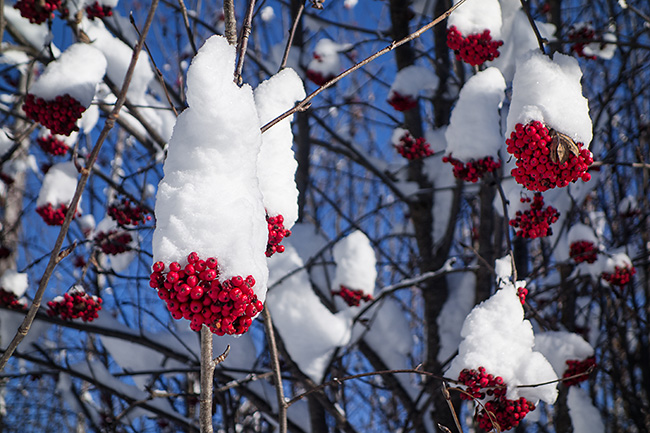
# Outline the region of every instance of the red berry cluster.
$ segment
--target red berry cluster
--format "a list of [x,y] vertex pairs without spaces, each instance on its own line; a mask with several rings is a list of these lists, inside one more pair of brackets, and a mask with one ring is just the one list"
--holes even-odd
[[470,182],[475,183],[484,176],[485,173],[495,171],[502,166],[500,161],[494,161],[492,157],[489,156],[479,160],[472,160],[466,163],[463,162],[454,158],[450,155],[442,157],[442,161],[446,163],[450,163],[454,166],[453,171],[454,176],[459,179]]
[[511,172],[517,182],[530,190],[542,192],[556,187],[565,187],[571,182],[575,182],[580,178],[586,182],[591,179],[591,175],[585,171],[594,162],[590,151],[583,147],[583,143],[575,143],[579,151],[579,157],[570,152],[568,160],[562,164],[553,161],[550,156],[552,139],[549,129],[539,121],[533,121],[524,126],[520,123],[517,124],[509,139],[506,140],[507,151],[517,158],[516,167]]
[[418,103],[417,99],[410,95],[403,95],[398,92],[393,90],[391,94],[390,99],[388,99],[388,103],[396,110],[401,112],[410,110],[417,107]]
[[145,215],[149,212],[136,203],[132,203],[129,199],[123,198],[121,201],[110,204],[107,211],[108,215],[120,225],[123,226],[127,226],[131,225],[136,226],[141,223],[144,223],[151,220],[151,215]]
[[421,137],[415,139],[407,132],[400,137],[400,143],[395,146],[400,155],[409,160],[421,159],[433,155],[434,153],[431,149],[429,143],[426,142],[425,138]]
[[514,428],[526,416],[529,411],[534,410],[535,406],[523,397],[515,401],[506,399],[507,387],[503,380],[500,376],[495,377],[487,372],[485,368],[481,366],[476,370],[465,369],[460,372],[458,380],[466,386],[465,393],[461,393],[461,399],[468,400],[490,398],[481,408],[476,415],[477,422],[481,428],[487,431],[492,431],[496,423],[502,431]]
[[55,134],[65,135],[68,136],[74,131],[78,131],[79,129],[76,122],[82,115],[86,108],[81,105],[79,101],[67,94],[58,96],[52,101],[46,101],[42,98],[38,98],[32,94],[27,94],[24,105],[22,107],[27,117],[38,122],[48,128]]
[[610,283],[610,284],[621,287],[621,288],[628,284],[631,280],[632,276],[636,273],[636,269],[632,266],[625,266],[621,267],[617,266],[616,265],[614,273],[603,272],[601,277]]
[[93,4],[85,8],[87,15],[90,20],[94,20],[96,18],[100,18],[109,17],[113,15],[112,9],[110,6],[100,5],[97,1]]
[[42,217],[46,224],[53,226],[62,226],[66,214],[68,210],[68,206],[62,203],[55,209],[50,202],[49,204],[36,208],[36,212]]
[[56,156],[62,156],[67,153],[69,148],[67,144],[62,141],[57,139],[55,135],[50,134],[43,137],[37,137],[37,142],[41,149],[45,152],[51,155]]
[[522,305],[525,303],[526,297],[527,296],[529,292],[527,288],[525,287],[518,287],[517,290],[517,295],[519,298]]
[[[585,373],[597,365],[594,356],[585,359],[581,361],[579,360],[566,360],[567,368],[563,375],[563,382],[566,386],[570,386],[578,384],[588,379],[588,374]],[[570,377],[572,379],[565,379]],[[578,377],[571,377],[576,376]]]
[[324,75],[321,72],[309,69],[307,69],[306,74],[307,78],[309,79],[316,84],[316,85],[321,86],[328,82],[330,80],[336,76],[332,74]]
[[524,238],[535,239],[535,238],[548,236],[552,234],[552,230],[550,225],[556,222],[560,214],[554,207],[550,206],[544,208],[544,200],[541,193],[536,193],[533,200],[528,197],[523,197],[519,200],[523,203],[531,203],[531,209],[523,211],[517,211],[515,219],[509,221],[510,226],[516,228],[516,235]]
[[73,288],[61,297],[60,296],[47,303],[48,308],[47,312],[49,316],[58,316],[63,320],[68,320],[80,318],[85,322],[90,322],[98,317],[98,313],[102,308],[103,300],[96,296],[91,296],[81,289]]
[[244,279],[240,275],[220,282],[217,258],[211,257],[203,261],[195,251],[187,256],[187,264],[183,267],[177,262],[170,263],[168,272],[164,275],[165,263],[158,261],[153,266],[153,271],[150,276],[150,286],[158,290],[158,296],[165,302],[174,319],[184,318],[191,321],[190,328],[195,331],[200,331],[202,324],[207,325],[214,334],[221,335],[243,334],[249,329],[253,318],[264,308],[252,289],[256,280],[250,275]]
[[473,66],[477,66],[482,64],[486,61],[491,61],[500,56],[498,49],[504,42],[499,40],[493,41],[489,30],[484,30],[483,33],[471,34],[465,37],[454,25],[447,30],[447,46],[454,51],[457,60],[465,62]]
[[577,41],[571,45],[571,51],[575,52],[578,56],[583,57],[589,59],[596,59],[596,56],[592,55],[590,56],[584,53],[584,48],[589,42],[595,38],[596,34],[595,30],[589,25],[584,23],[577,27],[572,25],[567,35],[570,41]]
[[14,310],[23,311],[28,310],[25,304],[18,300],[17,296],[12,292],[7,291],[0,287],[0,306],[8,308]]
[[129,243],[133,240],[132,236],[126,231],[111,230],[106,233],[104,232],[99,232],[96,234],[94,239],[97,246],[101,249],[103,253],[111,255],[117,255],[131,250]]
[[289,237],[291,235],[291,231],[284,228],[283,224],[284,220],[283,216],[281,214],[274,217],[267,215],[266,218],[268,226],[268,238],[266,251],[265,253],[267,257],[271,257],[276,252],[280,253],[284,252],[285,248],[284,246],[280,244],[285,237]]
[[40,24],[54,17],[54,13],[61,5],[61,0],[19,0],[14,6],[14,8],[19,10],[22,17],[27,18],[32,24]]
[[570,246],[570,257],[577,263],[587,262],[588,263],[594,263],[597,259],[597,254],[598,252],[593,243],[589,241],[579,241],[573,242]]
[[341,296],[344,301],[350,306],[359,306],[362,300],[366,302],[373,300],[373,296],[369,294],[364,294],[363,290],[354,290],[350,289],[343,285],[340,285],[340,290],[336,291],[332,291],[332,295],[337,296]]

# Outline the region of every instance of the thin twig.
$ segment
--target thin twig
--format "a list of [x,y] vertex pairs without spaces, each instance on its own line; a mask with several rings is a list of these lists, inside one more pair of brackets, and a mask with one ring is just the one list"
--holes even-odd
[[261,127],[261,132],[264,133],[273,126],[298,111],[303,111],[309,108],[311,100],[326,89],[332,86],[343,78],[383,55],[419,37],[424,33],[445,19],[456,9],[467,0],[460,0],[439,17],[399,41],[393,41],[390,45],[361,61],[327,82],[321,86],[301,101],[293,108],[282,114]]
[[198,52],[194,41],[194,37],[191,29],[188,16],[187,9],[183,0],[178,0],[180,9],[183,19],[184,24],[190,44],[192,48],[194,55]]
[[279,71],[285,68],[288,60],[289,54],[300,20],[305,8],[304,1],[300,6],[296,14],[289,36],[283,55],[281,63],[279,67]]
[[252,21],[256,0],[249,0],[248,8],[244,20],[242,27],[242,34],[239,40],[238,47],[238,59],[235,71],[235,84],[241,85],[243,80],[241,75],[242,73],[247,47],[252,27]]
[[225,36],[228,41],[230,45],[236,46],[237,42],[236,19],[235,14],[234,4],[234,0],[224,0],[223,5],[224,14],[225,30]]
[[0,0],[0,55],[3,51],[2,46],[5,27],[5,23],[4,10],[5,2],[4,0]]
[[269,350],[276,392],[276,396],[278,405],[278,413],[279,433],[287,433],[287,409],[290,403],[287,403],[284,396],[280,365],[277,344],[276,345],[275,335],[270,314],[266,303],[262,311]]
[[456,426],[458,432],[463,433],[462,427],[458,418],[449,393],[447,383],[443,382],[441,387],[443,395],[448,405]]
[[69,229],[72,220],[77,211],[77,207],[103,144],[114,125],[121,109],[126,99],[126,94],[132,78],[139,55],[143,47],[144,40],[151,26],[159,0],[152,1],[141,36],[133,50],[131,61],[115,106],[105,121],[104,127],[93,149],[88,157],[86,165],[82,172],[73,197],[53,249],[47,266],[41,279],[32,304],[26,316],[8,347],[0,359],[0,371],[3,371],[10,358],[20,343],[28,333],[41,304],[44,293],[55,268],[61,260],[60,251]]
[[[200,411],[199,415],[200,429],[201,433],[213,433],[212,418],[212,399],[214,370],[216,366],[216,362],[212,359],[213,353],[213,334],[207,326],[203,325],[200,332],[201,346],[201,363],[200,386]],[[230,349],[228,345],[227,351]]]
[[510,230],[508,212],[508,201],[506,197],[504,192],[503,187],[499,179],[495,176],[496,183],[497,187],[502,203],[503,208],[504,218],[505,235],[510,257],[511,257],[511,263],[513,280],[513,284],[516,284],[517,279],[517,272],[512,243],[510,235]]
[[530,7],[527,0],[520,0],[523,9],[526,15],[539,44],[539,47],[543,54],[546,54],[545,50],[544,43],[549,41],[544,38],[541,35],[533,17],[530,11]]

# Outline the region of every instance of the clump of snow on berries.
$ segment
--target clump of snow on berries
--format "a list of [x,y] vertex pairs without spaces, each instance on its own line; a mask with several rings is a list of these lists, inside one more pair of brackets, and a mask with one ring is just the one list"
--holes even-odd
[[[535,338],[535,349],[543,353],[553,367],[558,376],[565,378],[576,376],[587,371],[596,365],[594,355],[594,348],[578,334],[565,331],[549,331],[543,333],[537,334]],[[564,380],[563,383],[568,386],[574,385],[588,379],[589,376],[585,374],[568,380]]]
[[[293,138],[291,127],[292,115],[272,127],[262,135],[262,143],[257,164],[258,177],[263,199],[263,203],[267,213],[271,218],[281,217],[282,221],[278,221],[286,231],[290,230],[293,226],[298,217],[298,191],[295,181],[295,176],[297,165],[292,148]],[[305,95],[304,87],[302,81],[295,71],[287,68],[261,83],[254,91],[255,104],[257,109],[261,124],[265,124],[293,107],[296,101],[303,99]],[[287,236],[278,229],[278,235]],[[269,231],[269,241],[272,236]]]
[[618,209],[619,216],[623,218],[632,218],[641,214],[636,197],[628,195],[619,202]]
[[502,23],[501,8],[498,0],[486,0],[479,2],[475,2],[468,6],[462,5],[450,15],[448,20],[447,43],[448,47],[453,50],[457,58],[473,66],[480,65],[487,61],[493,60],[500,55],[498,49],[504,42],[500,41]]
[[61,7],[61,0],[45,0],[41,2],[36,0],[20,0],[14,4],[14,8],[20,11],[21,16],[29,20],[30,23],[36,24],[40,24],[46,21],[54,18],[54,12]]
[[130,226],[136,226],[139,224],[143,224],[151,220],[151,216],[147,215],[148,211],[136,203],[127,198],[122,198],[120,201],[115,201],[108,206],[107,213],[112,219],[116,221],[118,225],[127,227]]
[[[30,23],[29,19],[22,16],[19,10],[15,9],[10,6],[4,7],[4,16],[6,20],[15,30],[22,37],[31,45],[40,49],[46,45],[52,48],[52,52],[55,58],[60,55],[60,51],[57,47],[51,40],[51,33],[47,23],[38,24]],[[8,50],[4,52],[5,57],[16,57],[12,53],[13,50]],[[27,65],[28,61],[23,62],[21,59],[20,63]],[[19,56],[25,58],[25,53],[19,54]],[[18,67],[22,69],[23,65]]]
[[98,313],[102,308],[103,301],[99,296],[89,295],[81,286],[77,285],[71,288],[62,296],[57,296],[51,301],[47,303],[47,314],[52,317],[58,316],[62,320],[82,319],[85,322],[90,322],[98,317]]
[[[336,272],[332,287],[332,293],[342,297],[350,307],[354,305],[355,300],[366,297],[366,300],[370,300],[374,291],[377,276],[375,252],[365,234],[360,231],[354,231],[336,243],[333,249],[334,262],[336,263]],[[362,294],[352,296],[347,299],[343,297],[341,288],[343,285],[347,290],[345,293],[360,291]],[[353,301],[352,305],[349,301]]]
[[606,259],[601,277],[610,284],[621,288],[629,284],[633,276],[636,272],[636,270],[627,254],[623,253],[616,253]]
[[422,159],[430,156],[434,153],[429,144],[423,136],[416,139],[412,136],[408,130],[401,128],[396,128],[392,135],[392,142],[399,154],[403,157],[409,160],[413,160]]
[[579,223],[571,226],[567,236],[570,249],[569,254],[572,259],[577,263],[586,262],[590,264],[594,263],[598,257],[598,241],[592,228],[584,224]]
[[42,128],[37,139],[37,143],[44,152],[53,156],[62,156],[68,153],[69,148],[73,146],[76,141],[78,133],[72,132],[69,136],[53,134],[51,131],[46,128]]
[[550,206],[544,207],[544,199],[541,193],[536,193],[532,199],[526,196],[520,198],[521,203],[530,203],[530,208],[523,211],[518,210],[514,219],[509,220],[509,224],[516,229],[516,235],[524,238],[533,239],[548,236],[552,234],[552,230],[550,225],[556,222],[559,216],[559,212],[554,207]]
[[[502,15],[501,6],[498,0],[483,0],[477,1],[469,2],[458,7],[448,18],[448,28],[455,27],[464,34],[473,34],[482,32],[484,30],[489,30],[496,39],[501,37]],[[458,4],[460,0],[454,0],[454,4]]]
[[516,158],[516,167],[510,171],[517,182],[532,191],[544,191],[557,187],[563,188],[570,183],[581,179],[586,183],[592,178],[586,169],[593,163],[593,157],[591,153],[582,142],[574,142],[579,153],[576,155],[568,149],[563,150],[568,153],[568,159],[563,162],[556,157],[556,161],[553,161],[552,154],[554,145],[553,140],[560,140],[556,132],[552,131],[539,121],[533,121],[525,125],[519,123],[515,125],[515,129],[506,141],[507,151]]
[[406,111],[416,107],[418,103],[417,100],[420,92],[431,93],[437,89],[439,81],[438,77],[430,69],[415,65],[411,65],[398,71],[390,88],[388,95],[388,102],[396,111]]
[[582,143],[587,147],[592,139],[592,124],[589,114],[588,100],[582,95],[581,79],[582,75],[579,64],[575,58],[559,53],[555,53],[552,60],[538,50],[534,50],[518,61],[513,81],[513,93],[507,119],[507,130],[509,135],[517,132],[516,124],[527,125],[535,120],[548,129],[552,129],[567,135],[576,143]]
[[26,310],[26,300],[22,298],[28,287],[28,277],[26,273],[20,273],[12,269],[6,269],[0,277],[0,305],[12,309],[22,311]]
[[254,293],[260,301],[264,302],[268,275],[265,253],[268,239],[268,227],[257,176],[257,157],[261,144],[260,125],[251,88],[247,85],[239,87],[232,80],[235,61],[235,50],[222,36],[212,36],[203,46],[192,62],[187,75],[187,100],[189,106],[178,119],[168,146],[168,153],[164,165],[164,177],[158,187],[155,206],[156,226],[153,237],[153,259],[168,264],[181,260],[195,250],[201,258],[214,257],[219,261],[219,271],[223,282],[239,275],[244,278],[250,275],[255,280]]
[[307,78],[319,86],[321,86],[338,75],[341,71],[341,67],[340,52],[346,51],[351,48],[351,44],[339,44],[327,38],[324,38],[319,40],[314,48],[313,54],[313,58],[308,64],[306,73]]
[[48,225],[61,225],[74,194],[77,186],[77,179],[78,173],[74,163],[70,161],[56,164],[52,166],[44,177],[43,182],[36,203],[37,211]]

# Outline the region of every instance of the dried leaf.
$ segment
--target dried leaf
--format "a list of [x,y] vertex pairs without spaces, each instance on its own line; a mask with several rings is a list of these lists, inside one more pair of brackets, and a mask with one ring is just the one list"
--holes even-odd
[[559,132],[551,128],[549,132],[552,138],[550,146],[550,158],[554,163],[563,164],[569,159],[570,153],[572,153],[576,156],[579,156],[580,150],[572,138],[565,134]]

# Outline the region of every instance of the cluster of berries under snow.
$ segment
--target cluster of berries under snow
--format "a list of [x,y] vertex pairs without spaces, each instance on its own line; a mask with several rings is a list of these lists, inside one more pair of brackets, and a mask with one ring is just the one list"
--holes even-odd
[[484,401],[475,414],[479,427],[487,431],[493,431],[496,424],[501,431],[505,431],[517,426],[526,415],[535,408],[534,404],[521,397],[517,400],[510,400],[506,398],[507,386],[501,377],[490,374],[482,366],[477,369],[465,369],[460,372],[458,380],[466,387],[460,397],[464,400],[480,400]]
[[563,383],[567,386],[573,386],[587,380],[589,376],[588,374],[596,365],[595,357],[591,356],[583,360],[567,360],[566,362],[567,368],[563,374]]
[[472,34],[464,36],[454,25],[447,30],[447,44],[449,48],[453,50],[457,60],[462,61],[473,66],[481,65],[487,61],[491,61],[498,57],[500,53],[498,49],[503,45],[503,41],[499,40],[493,40],[489,30],[485,29],[482,33]]
[[477,160],[473,160],[466,163],[454,158],[450,154],[443,157],[442,161],[446,163],[451,163],[453,166],[453,173],[456,178],[470,182],[475,183],[487,173],[496,171],[497,169],[501,167],[501,161],[496,161],[490,156]]
[[36,211],[41,217],[46,224],[52,226],[60,226],[64,223],[65,216],[68,210],[68,206],[66,204],[62,203],[55,207],[50,203],[44,205],[36,208]]
[[630,265],[624,266],[616,266],[613,272],[602,272],[602,278],[609,283],[615,286],[623,287],[630,283],[632,278],[636,273],[636,269]]
[[61,0],[46,0],[42,1],[32,0],[20,0],[13,6],[20,11],[21,16],[29,20],[30,23],[36,24],[40,24],[50,19],[54,18],[54,12],[61,7]]
[[589,241],[577,241],[570,244],[570,257],[577,263],[586,262],[590,264],[594,263],[598,257],[598,251],[596,247],[593,242]]
[[255,279],[249,275],[246,279],[238,275],[220,282],[219,277],[218,260],[212,256],[203,261],[195,251],[187,256],[187,264],[183,266],[177,262],[170,262],[167,273],[165,264],[160,261],[155,263],[150,278],[150,286],[158,290],[158,295],[166,304],[173,317],[177,320],[183,318],[190,320],[191,330],[200,331],[203,323],[214,333],[221,336],[245,333],[249,329],[253,318],[262,310],[263,305],[254,292]]
[[272,216],[267,215],[266,218],[268,225],[268,241],[266,251],[265,253],[267,257],[271,257],[276,252],[280,253],[284,252],[285,248],[284,246],[280,244],[285,237],[289,237],[291,235],[291,231],[284,228],[284,219],[282,215]]
[[92,321],[98,317],[98,313],[102,308],[103,300],[99,297],[87,294],[81,287],[75,286],[62,296],[58,296],[51,301],[47,303],[48,308],[47,312],[49,316],[57,316],[64,320],[70,320],[79,318],[86,322]]
[[341,64],[339,56],[339,52],[349,49],[351,45],[345,44],[339,44],[327,38],[323,38],[318,41],[313,52],[313,58],[308,65],[306,73],[307,78],[320,87],[338,75],[341,69]]
[[407,111],[418,106],[418,97],[421,92],[432,92],[437,89],[439,82],[438,77],[428,68],[415,65],[410,65],[398,71],[389,91],[387,101],[396,111]]
[[361,301],[367,302],[373,300],[373,295],[367,294],[362,290],[356,290],[350,289],[342,284],[338,290],[334,290],[330,293],[335,296],[339,296],[345,301],[348,306],[360,306]]
[[68,136],[74,131],[78,131],[79,129],[76,123],[81,117],[86,108],[78,101],[68,94],[56,96],[54,100],[47,101],[32,94],[27,94],[23,107],[22,107],[27,117],[50,129],[53,133]]
[[525,284],[520,285],[521,282],[517,281],[517,295],[519,298],[522,305],[526,302],[526,298],[529,292],[525,285]]
[[66,155],[69,149],[68,144],[64,140],[62,136],[50,133],[46,133],[37,137],[37,143],[42,150],[46,153],[53,156],[61,156]]
[[112,7],[107,5],[103,5],[96,1],[92,5],[86,6],[85,10],[88,18],[91,20],[98,18],[100,19],[105,17],[109,17],[113,15]]
[[413,160],[422,159],[430,156],[434,153],[431,149],[429,144],[423,136],[416,139],[407,131],[403,130],[404,131],[395,147],[399,154],[403,157],[409,160]]
[[523,197],[520,199],[521,203],[530,203],[530,209],[522,211],[518,210],[514,219],[510,220],[509,224],[516,229],[516,235],[524,238],[533,239],[548,236],[552,234],[552,230],[550,225],[556,222],[559,216],[559,212],[553,206],[544,207],[544,199],[541,193],[536,193],[533,199],[529,197]]
[[111,230],[107,232],[97,232],[94,237],[95,244],[104,254],[113,255],[121,254],[131,250],[130,244],[133,240],[133,237],[128,232],[121,230]]
[[398,91],[394,91],[389,98],[388,102],[395,110],[403,112],[417,107],[418,103],[417,99],[410,95],[401,95]]
[[593,162],[593,157],[590,151],[583,147],[583,143],[568,142],[566,136],[548,128],[539,121],[533,121],[525,125],[518,123],[507,142],[507,151],[517,158],[516,163],[517,167],[510,171],[516,181],[531,191],[538,191],[542,192],[557,187],[565,187],[570,183],[581,179],[586,182],[590,180],[592,176],[586,171]]
[[0,306],[14,310],[23,311],[27,309],[25,302],[19,300],[15,293],[11,292],[12,291],[7,291],[0,287]]
[[595,38],[596,34],[595,30],[590,23],[577,23],[579,24],[572,25],[567,34],[568,39],[574,43],[571,46],[571,51],[575,52],[580,57],[591,59],[596,59],[597,56],[585,53],[585,47]]
[[107,211],[108,215],[120,225],[123,226],[137,226],[137,225],[151,220],[151,217],[146,209],[142,208],[139,204],[132,202],[128,198],[123,198],[119,201],[116,201],[110,204]]

